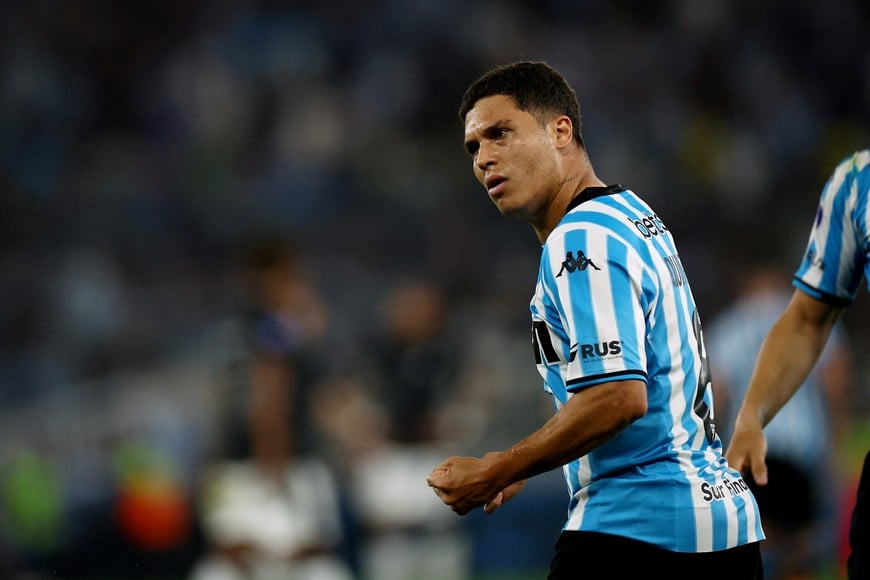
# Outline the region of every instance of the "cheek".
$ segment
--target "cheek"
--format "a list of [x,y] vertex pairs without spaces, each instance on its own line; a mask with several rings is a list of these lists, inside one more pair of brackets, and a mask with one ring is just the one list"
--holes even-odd
[[539,149],[526,157],[524,163],[524,171],[522,172],[527,179],[538,182],[554,173],[553,159]]
[[538,136],[537,138],[524,142],[522,147],[516,150],[517,157],[521,159],[526,168],[536,174],[547,173],[552,170],[553,160],[553,150],[549,140],[542,136]]
[[558,153],[548,148],[542,148],[534,160],[533,169],[536,175],[547,180],[552,179],[558,180],[560,172]]

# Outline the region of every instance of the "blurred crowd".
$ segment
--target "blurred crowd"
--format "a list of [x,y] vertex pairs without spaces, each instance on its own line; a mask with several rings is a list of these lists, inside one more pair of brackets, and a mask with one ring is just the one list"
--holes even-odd
[[[839,158],[870,143],[870,4],[857,1],[755,1],[451,0],[139,2],[16,0],[0,3],[0,392],[0,576],[7,578],[148,578],[453,579],[545,569],[568,503],[559,472],[542,476],[495,516],[455,517],[425,487],[425,476],[446,454],[473,455],[510,445],[553,412],[531,362],[528,309],[540,251],[528,227],[501,218],[471,174],[456,113],[463,90],[476,75],[494,65],[518,59],[548,60],[577,87],[589,153],[602,180],[625,184],[649,199],[675,234],[702,311],[710,320],[737,298],[738,281],[757,257],[796,267],[824,179]],[[870,408],[869,369],[857,360],[844,433],[832,452],[847,454],[866,431]],[[856,352],[867,350],[867,299],[862,295],[845,333]],[[845,466],[833,489],[848,489],[851,474]]]

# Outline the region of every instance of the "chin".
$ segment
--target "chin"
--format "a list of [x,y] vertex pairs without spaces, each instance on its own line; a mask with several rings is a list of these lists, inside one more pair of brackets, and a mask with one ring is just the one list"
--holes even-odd
[[501,214],[509,218],[521,221],[530,221],[531,216],[526,207],[516,207],[496,202],[496,206]]

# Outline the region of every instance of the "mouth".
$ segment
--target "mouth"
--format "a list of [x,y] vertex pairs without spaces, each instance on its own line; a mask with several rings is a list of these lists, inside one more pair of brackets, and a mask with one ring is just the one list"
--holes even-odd
[[501,194],[507,179],[501,176],[489,176],[485,182],[485,186],[487,190],[490,197],[496,197]]

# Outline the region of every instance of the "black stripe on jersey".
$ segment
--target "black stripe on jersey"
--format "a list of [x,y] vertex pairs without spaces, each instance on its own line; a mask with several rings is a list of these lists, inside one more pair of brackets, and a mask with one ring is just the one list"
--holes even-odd
[[591,187],[587,187],[580,191],[569,203],[566,209],[566,213],[570,211],[579,205],[584,202],[601,196],[619,193],[626,191],[626,187],[620,184],[613,184],[605,187],[597,186]]
[[535,361],[536,364],[542,364],[542,355],[547,364],[556,364],[560,359],[554,347],[550,336],[544,321],[533,321],[532,330],[532,337]]
[[848,306],[853,302],[850,299],[837,297],[822,291],[812,286],[807,284],[797,277],[793,278],[797,284],[799,289],[811,296],[829,305],[836,307],[844,307]]
[[589,382],[597,381],[598,383],[611,381],[600,381],[605,378],[615,381],[623,380],[618,377],[629,375],[633,376],[642,375],[646,382],[648,376],[646,372],[641,370],[624,370],[622,371],[593,375],[567,381],[566,384],[566,390],[573,392],[588,386]]

